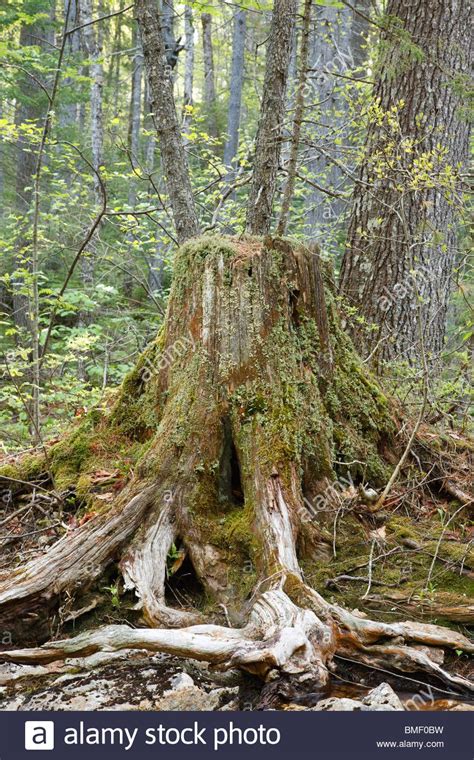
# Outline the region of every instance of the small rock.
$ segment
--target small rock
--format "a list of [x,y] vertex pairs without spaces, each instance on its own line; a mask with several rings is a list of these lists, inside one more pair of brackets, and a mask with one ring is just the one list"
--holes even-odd
[[193,687],[195,685],[193,680],[186,672],[182,672],[176,674],[171,677],[170,682],[172,689],[177,690],[185,688]]
[[361,701],[348,698],[329,697],[318,702],[311,710],[315,711],[404,711],[403,704],[390,686],[386,683],[382,683],[377,687],[371,690]]
[[155,704],[155,708],[159,711],[212,711],[216,709],[219,701],[219,694],[208,694],[197,686],[193,685],[165,691],[162,696]]
[[162,696],[155,704],[155,708],[160,711],[213,711],[219,708],[224,699],[235,699],[238,692],[238,687],[234,688],[220,688],[207,692],[194,684],[189,686],[183,685],[178,688],[165,691]]
[[320,701],[312,708],[312,711],[357,711],[367,709],[362,703],[362,702],[348,698],[341,698],[331,697]]
[[403,711],[404,707],[401,701],[392,688],[388,684],[384,682],[372,690],[363,698],[362,702],[370,711]]
[[416,540],[406,537],[400,540],[401,543],[407,548],[415,550],[419,550],[421,547],[419,543]]

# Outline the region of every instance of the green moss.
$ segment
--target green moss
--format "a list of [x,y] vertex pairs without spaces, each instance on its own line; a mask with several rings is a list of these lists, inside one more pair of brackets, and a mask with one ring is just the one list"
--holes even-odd
[[249,504],[244,508],[234,509],[226,515],[218,519],[218,523],[213,532],[213,539],[218,547],[231,552],[231,556],[239,555],[245,559],[252,558],[257,548],[257,543],[255,539],[255,533],[253,529],[254,517],[254,511]]
[[146,348],[137,361],[136,365],[125,378],[122,384],[117,401],[111,414],[110,422],[121,432],[130,437],[143,440],[155,431],[159,420],[160,399],[157,390],[157,366],[160,354],[163,347],[163,331],[160,331],[158,337]]
[[173,274],[173,284],[171,296],[179,302],[187,290],[196,280],[196,276],[200,277],[202,273],[202,266],[205,259],[210,261],[211,265],[217,266],[220,260],[227,260],[235,256],[236,250],[232,242],[221,236],[207,235],[188,242],[179,249],[175,258]]
[[5,480],[5,485],[14,493],[22,490],[23,482],[27,483],[47,474],[48,470],[48,465],[45,454],[28,454],[20,457],[17,461],[0,466],[0,483]]
[[[392,620],[393,605],[401,615],[406,604],[408,614],[413,615],[413,610],[418,604],[421,618],[434,620],[431,611],[440,605],[455,606],[466,606],[472,596],[473,581],[468,575],[459,573],[460,566],[473,567],[474,558],[468,532],[456,542],[443,540],[438,544],[443,528],[437,515],[420,516],[418,520],[413,516],[393,515],[386,524],[386,544],[375,550],[375,557],[399,546],[399,550],[373,563],[372,587],[369,595],[377,597],[377,618]],[[307,558],[303,564],[306,580],[317,590],[334,601],[348,608],[358,608],[373,616],[373,604],[363,599],[368,587],[368,568],[372,541],[369,534],[371,526],[364,527],[351,513],[342,514],[337,526],[337,555],[333,558],[329,552],[326,561],[318,556],[317,563]],[[332,580],[342,575],[358,576],[364,580],[357,581],[338,581],[335,586]],[[414,541],[419,548],[410,548],[403,543],[407,539]],[[438,559],[432,569],[431,565],[436,551]],[[445,624],[453,626],[452,620],[439,620]]]
[[411,518],[399,516],[392,517],[387,524],[387,534],[390,536],[396,541],[403,539],[411,539],[417,541],[420,539],[420,534]]

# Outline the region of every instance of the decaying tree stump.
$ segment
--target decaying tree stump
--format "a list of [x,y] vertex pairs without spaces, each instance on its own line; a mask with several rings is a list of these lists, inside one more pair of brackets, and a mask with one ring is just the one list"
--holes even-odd
[[[164,329],[125,380],[115,407],[105,419],[91,418],[66,441],[51,449],[50,460],[57,476],[74,461],[80,479],[87,450],[78,464],[74,446],[93,447],[120,435],[144,443],[131,479],[112,505],[57,542],[46,554],[0,581],[0,616],[16,624],[45,609],[52,611],[66,592],[71,597],[94,585],[110,562],[117,561],[127,588],[134,591],[149,629],[107,626],[68,640],[50,642],[41,647],[3,652],[0,659],[21,662],[40,662],[98,651],[139,647],[203,659],[221,668],[240,667],[269,680],[279,673],[320,685],[326,683],[335,651],[362,662],[411,671],[426,670],[446,682],[472,689],[467,680],[450,674],[439,666],[439,650],[431,660],[430,647],[474,651],[474,646],[462,635],[441,627],[414,623],[389,624],[367,620],[326,601],[304,581],[300,562],[317,562],[323,517],[332,507],[324,497],[341,461],[350,462],[351,471],[377,487],[388,478],[384,452],[392,445],[395,426],[387,400],[360,361],[339,324],[336,298],[330,273],[325,271],[315,250],[280,240],[201,238],[180,248]],[[210,606],[224,606],[230,623],[227,627],[207,622],[202,610],[170,607],[164,596],[170,547],[178,547],[202,585]]]

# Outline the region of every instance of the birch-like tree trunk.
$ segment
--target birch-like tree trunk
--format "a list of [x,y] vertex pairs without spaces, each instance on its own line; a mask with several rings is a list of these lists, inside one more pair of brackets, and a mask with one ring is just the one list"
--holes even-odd
[[280,216],[277,229],[277,233],[282,237],[285,233],[287,228],[291,203],[293,198],[296,177],[301,130],[305,103],[305,92],[307,77],[312,0],[304,0],[303,19],[303,27],[302,31],[298,81],[294,102],[294,115],[287,169],[287,177],[284,188]]
[[[132,44],[134,51],[132,62],[132,70],[129,121],[129,131],[128,140],[130,169],[134,172],[139,168],[140,133],[142,108],[143,53],[138,25],[135,22],[132,33]],[[134,209],[137,202],[137,177],[131,176],[128,185],[128,205],[130,209]],[[127,295],[131,295],[133,280],[129,272],[125,279],[125,291]],[[131,245],[134,239],[133,225],[127,235],[127,242]],[[130,256],[129,266],[134,266]]]
[[[70,126],[77,123],[78,112],[76,99],[74,98],[75,86],[74,81],[69,77],[65,77],[63,81],[63,89],[69,101],[63,105],[60,112],[60,121],[63,126]],[[66,64],[74,64],[77,60],[80,49],[80,32],[79,30],[68,35],[66,42]],[[68,14],[68,31],[80,25],[78,0],[64,0],[64,12]]]
[[235,171],[234,161],[238,150],[242,95],[244,76],[245,43],[246,35],[246,10],[239,9],[235,14],[233,25],[232,54],[232,62],[227,127],[227,138],[224,149],[224,163],[229,173],[229,179],[231,180]]
[[216,93],[212,29],[212,16],[208,13],[201,14],[202,32],[203,63],[204,67],[204,101],[209,128],[209,132],[212,137],[218,137],[218,129],[216,107]]
[[142,108],[142,88],[143,66],[143,54],[138,25],[135,24],[133,30],[132,44],[134,49],[131,89],[130,112],[129,135],[130,161],[133,169],[138,168],[139,162],[140,131]]
[[321,242],[327,252],[335,253],[337,249],[337,235],[343,224],[347,204],[338,196],[347,190],[348,178],[342,168],[349,161],[338,145],[347,143],[349,130],[347,124],[348,116],[345,95],[350,82],[343,77],[352,70],[354,52],[351,47],[351,41],[362,41],[363,37],[352,38],[351,34],[354,17],[350,9],[316,5],[314,12],[314,33],[311,40],[310,65],[311,102],[315,103],[307,117],[310,121],[307,133],[309,159],[306,164],[310,180],[325,190],[313,186],[309,193],[305,222],[307,236]]
[[[465,76],[472,46],[470,27],[470,3],[462,0],[414,0],[409,4],[400,0],[389,0],[386,14],[392,21],[383,39],[374,96],[375,110],[370,119],[365,153],[354,195],[346,250],[341,273],[341,291],[367,322],[378,327],[366,334],[355,321],[349,328],[358,345],[372,352],[377,346],[377,358],[381,361],[400,359],[417,362],[423,350],[435,360],[443,347],[447,311],[452,285],[451,279],[456,258],[456,228],[459,217],[461,185],[459,171],[468,155],[469,125],[465,108],[466,92]],[[419,340],[420,325],[422,329],[422,346]]]
[[184,134],[188,130],[192,118],[191,111],[194,101],[193,95],[194,73],[194,60],[195,56],[194,45],[194,32],[193,15],[191,7],[185,5],[184,18],[185,45],[184,83],[183,86],[183,115],[182,120]]
[[198,234],[199,226],[190,179],[187,159],[181,136],[181,130],[176,111],[173,90],[173,78],[167,59],[160,17],[154,0],[136,0],[135,11],[141,32],[145,63],[148,77],[154,120],[160,144],[162,166],[165,177],[167,190],[171,202],[178,241],[182,242]]
[[[80,22],[83,27],[81,31],[84,48],[89,60],[89,75],[91,80],[90,103],[90,125],[92,160],[93,169],[98,173],[103,162],[103,141],[104,137],[103,120],[103,90],[104,76],[101,58],[102,54],[102,33],[100,24],[92,24],[94,11],[93,0],[80,0]],[[92,255],[81,258],[82,274],[85,283],[92,284],[94,273],[94,261]],[[100,182],[95,172],[93,179],[95,202],[98,206],[102,200]]]
[[266,65],[263,95],[259,123],[256,137],[254,167],[247,211],[246,230],[251,234],[267,234],[270,228],[281,148],[282,129],[285,113],[285,95],[291,51],[291,43],[294,26],[296,22],[297,0],[275,0],[266,57]]

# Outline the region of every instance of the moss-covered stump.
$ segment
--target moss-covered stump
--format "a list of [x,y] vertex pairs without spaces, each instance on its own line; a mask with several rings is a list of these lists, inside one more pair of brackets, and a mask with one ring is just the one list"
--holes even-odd
[[[132,475],[112,505],[102,508],[90,522],[60,540],[47,553],[0,583],[0,610],[9,617],[56,605],[63,594],[73,595],[98,580],[109,562],[117,561],[127,589],[134,592],[150,629],[138,632],[123,626],[112,626],[73,640],[5,654],[9,659],[44,659],[105,648],[144,647],[206,659],[223,667],[239,666],[270,679],[277,671],[322,683],[327,679],[334,651],[349,652],[364,663],[372,657],[409,670],[426,669],[444,680],[466,686],[466,682],[443,671],[437,662],[410,642],[472,650],[472,645],[460,634],[420,624],[371,623],[328,603],[304,583],[301,567],[315,566],[331,539],[326,519],[331,485],[341,471],[377,487],[388,478],[387,453],[392,447],[394,424],[387,401],[358,358],[339,323],[333,283],[315,250],[278,240],[204,238],[187,244],[178,253],[165,327],[124,382],[117,403],[108,417],[78,431],[50,452],[53,477],[64,485],[80,484],[85,494],[99,440],[127,442],[138,451]],[[192,595],[179,609],[168,601],[169,576],[183,569],[202,590],[200,610],[192,605]],[[219,608],[225,611],[229,627],[204,624],[205,614]]]

